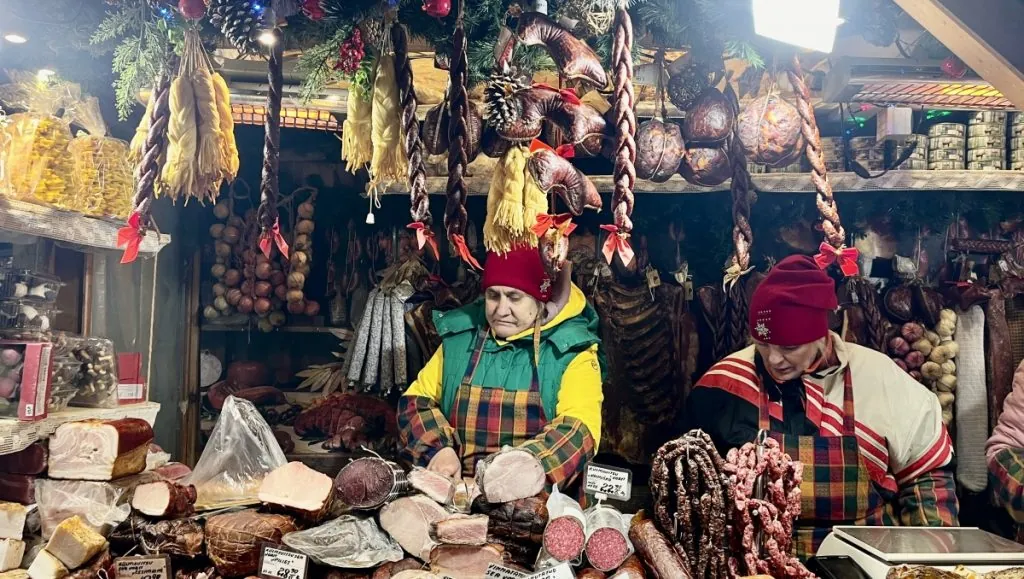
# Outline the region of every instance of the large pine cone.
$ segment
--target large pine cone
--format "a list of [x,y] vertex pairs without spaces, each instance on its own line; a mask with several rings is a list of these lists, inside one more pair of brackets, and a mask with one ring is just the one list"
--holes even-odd
[[727,152],[720,148],[696,147],[688,150],[680,166],[680,173],[686,181],[696,185],[707,186],[717,186],[731,177],[731,165]]
[[637,177],[660,183],[666,181],[677,171],[685,153],[684,141],[679,126],[671,122],[665,122],[660,119],[651,119],[641,124],[636,131],[636,155],[635,168]]
[[254,0],[211,0],[208,11],[212,25],[217,27],[230,43],[242,54],[258,54],[261,50],[257,38],[260,27],[260,16],[256,13]]
[[776,95],[768,95],[752,100],[737,118],[739,138],[748,160],[773,167],[784,167],[794,162],[800,157],[804,144],[799,113],[795,107]]
[[668,81],[667,90],[670,101],[681,111],[686,111],[694,104],[703,92],[710,87],[710,78],[706,67],[699,64],[694,64],[688,66],[678,73],[671,76]]
[[736,118],[733,107],[722,92],[713,87],[706,90],[688,112],[683,127],[683,136],[687,144],[715,144],[723,142],[732,132]]

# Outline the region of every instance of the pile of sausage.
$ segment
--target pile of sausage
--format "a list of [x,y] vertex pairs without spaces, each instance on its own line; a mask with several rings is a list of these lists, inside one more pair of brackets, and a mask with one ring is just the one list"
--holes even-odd
[[[728,562],[730,574],[734,576],[765,574],[775,577],[809,578],[814,576],[791,553],[794,520],[800,515],[802,466],[783,452],[778,442],[769,438],[765,442],[758,459],[758,446],[751,442],[729,452],[724,467],[732,493],[729,516],[730,526],[729,540],[732,554]],[[754,498],[758,476],[763,477],[764,496],[760,499]]]

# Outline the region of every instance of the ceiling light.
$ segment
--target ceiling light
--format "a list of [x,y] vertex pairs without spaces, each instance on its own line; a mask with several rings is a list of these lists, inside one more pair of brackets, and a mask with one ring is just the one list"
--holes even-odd
[[4,39],[9,42],[15,44],[21,44],[26,43],[28,39],[21,35],[13,33],[8,34],[4,35]]
[[781,42],[826,53],[832,53],[837,28],[841,21],[839,17],[839,0],[753,0],[752,6],[756,33]]
[[258,38],[260,43],[266,46],[272,46],[276,43],[276,38],[273,32],[269,30],[266,30],[261,33]]
[[47,81],[57,73],[50,69],[44,69],[46,68],[37,70],[36,77],[38,81],[43,82]]

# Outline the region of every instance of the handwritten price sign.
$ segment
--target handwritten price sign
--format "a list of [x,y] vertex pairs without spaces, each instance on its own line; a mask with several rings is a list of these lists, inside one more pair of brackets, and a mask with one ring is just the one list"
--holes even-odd
[[528,576],[526,574],[516,570],[510,569],[490,562],[484,575],[485,579],[522,579]]
[[263,579],[305,579],[308,567],[308,557],[304,554],[269,545],[263,544],[261,552],[259,570],[259,576]]
[[589,463],[585,472],[584,492],[588,494],[597,495],[620,501],[628,501],[631,496],[631,482],[632,474],[629,470],[592,463]]
[[171,579],[169,556],[156,555],[158,556],[137,556],[116,558],[114,562],[117,579]]
[[572,570],[568,562],[563,562],[555,566],[539,571],[531,575],[529,575],[527,579],[574,579],[575,575]]

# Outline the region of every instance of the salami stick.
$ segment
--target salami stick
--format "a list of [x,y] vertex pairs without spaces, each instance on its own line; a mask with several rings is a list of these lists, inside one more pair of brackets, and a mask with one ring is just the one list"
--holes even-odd
[[463,14],[465,0],[460,0],[456,27],[453,36],[453,48],[449,71],[450,75],[448,175],[446,191],[445,226],[448,239],[463,260],[479,268],[465,244],[465,233],[468,222],[468,215],[465,207],[468,194],[465,178],[465,171],[468,164],[468,139],[469,104],[467,90],[468,75],[467,42],[464,29]]
[[270,55],[268,67],[268,92],[265,123],[264,155],[260,193],[260,203],[257,214],[262,236],[271,233],[278,223],[278,202],[279,190],[280,120],[283,84],[283,41],[281,31],[276,28],[270,32],[275,39],[270,48]]

